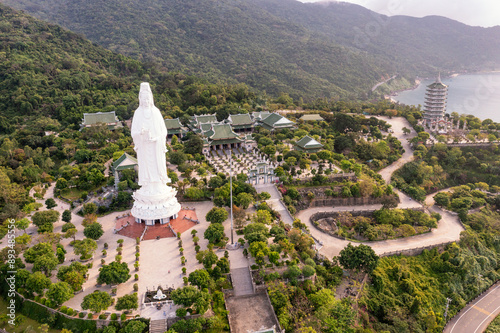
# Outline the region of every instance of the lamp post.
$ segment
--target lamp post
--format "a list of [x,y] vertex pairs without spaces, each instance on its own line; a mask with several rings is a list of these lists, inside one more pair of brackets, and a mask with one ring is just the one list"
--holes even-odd
[[230,150],[230,211],[231,231],[231,244],[234,245],[233,232],[233,207],[232,180],[233,167],[232,162],[232,150]]

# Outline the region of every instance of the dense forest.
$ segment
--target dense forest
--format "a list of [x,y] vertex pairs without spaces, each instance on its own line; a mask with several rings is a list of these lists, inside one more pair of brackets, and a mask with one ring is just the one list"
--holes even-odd
[[434,75],[438,71],[463,71],[490,70],[498,68],[499,46],[491,41],[499,39],[500,29],[472,27],[441,17],[418,19],[400,16],[390,18],[377,14],[359,6],[342,3],[331,3],[327,5],[305,4],[292,0],[212,1],[206,0],[186,1],[172,0],[123,1],[1,0],[6,4],[25,10],[38,17],[61,25],[73,31],[83,34],[91,40],[109,49],[146,62],[158,62],[171,71],[178,71],[208,78],[211,82],[224,81],[232,83],[242,82],[275,96],[285,91],[295,98],[334,97],[369,97],[370,86],[397,73],[402,83],[416,75]]
[[[233,86],[208,84],[205,80],[180,74],[170,73],[154,65],[148,66],[138,61],[113,53],[93,44],[81,37],[60,27],[40,21],[0,5],[0,59],[0,106],[2,110],[0,117],[0,128],[2,133],[11,133],[15,126],[26,121],[27,117],[49,117],[78,128],[85,112],[116,111],[121,120],[129,119],[137,105],[137,90],[141,80],[150,81],[155,91],[158,106],[163,110],[172,109],[172,115],[178,117],[187,109],[189,114],[208,112],[211,107],[215,113],[221,104],[228,105],[221,112],[234,112],[245,103],[256,103],[254,94],[245,84],[238,84]],[[36,130],[51,130],[42,126]],[[195,104],[198,108],[188,109]]]

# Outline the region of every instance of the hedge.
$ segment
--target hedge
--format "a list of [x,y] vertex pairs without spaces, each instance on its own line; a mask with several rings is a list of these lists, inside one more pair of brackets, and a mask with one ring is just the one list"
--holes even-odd
[[59,330],[66,329],[70,330],[74,333],[83,333],[86,331],[93,332],[91,331],[96,331],[96,322],[92,320],[85,320],[74,318],[68,318],[58,313],[52,313],[44,307],[36,303],[28,301],[22,303],[21,313],[26,316],[40,323],[46,323],[51,327]]

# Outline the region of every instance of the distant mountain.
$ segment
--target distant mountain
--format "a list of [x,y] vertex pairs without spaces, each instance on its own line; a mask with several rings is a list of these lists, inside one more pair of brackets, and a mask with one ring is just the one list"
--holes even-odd
[[376,13],[358,5],[343,2],[301,3],[294,0],[249,0],[259,7],[278,17],[297,23],[312,31],[326,35],[334,42],[379,56],[398,64],[398,68],[402,71],[426,75],[435,75],[437,71],[466,71],[493,70],[500,68],[500,26],[490,28],[472,27],[450,19],[438,16],[431,16],[420,18],[405,16],[397,16],[389,17]]
[[366,97],[370,87],[380,80],[398,74],[408,77],[418,74],[429,75],[441,71],[488,70],[500,67],[500,28],[474,28],[442,17],[431,17],[420,19],[403,16],[388,18],[358,6],[344,3],[306,4],[291,0],[96,0],[75,1],[54,0],[0,0],[13,7],[23,9],[39,18],[60,24],[111,50],[145,61],[159,62],[169,70],[201,75],[213,81],[242,82],[273,95],[286,92],[295,97]]

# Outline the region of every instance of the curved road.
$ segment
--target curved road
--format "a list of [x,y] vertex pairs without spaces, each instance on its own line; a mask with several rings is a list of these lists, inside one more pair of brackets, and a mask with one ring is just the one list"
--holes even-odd
[[[364,243],[371,246],[377,254],[381,255],[383,253],[417,248],[459,240],[460,236],[460,232],[464,230],[455,214],[441,210],[438,206],[432,206],[429,210],[441,214],[442,219],[439,223],[437,228],[428,233],[406,238],[402,238],[390,240]],[[350,241],[342,240],[328,235],[318,230],[310,221],[310,216],[318,212],[350,211],[372,209],[379,209],[382,205],[367,205],[361,206],[321,207],[311,208],[300,212],[296,215],[300,220],[308,226],[311,234],[324,244],[319,252],[329,257],[337,256],[340,252]],[[386,183],[390,183],[391,176],[398,168],[414,159],[413,153],[408,140],[417,135],[406,119],[401,117],[392,118],[380,116],[376,118],[386,121],[392,125],[393,135],[400,140],[405,151],[399,160],[379,171]],[[399,208],[403,208],[422,207],[420,203],[416,202],[400,191],[396,190],[400,198]],[[403,132],[403,127],[411,129],[411,133],[406,136]],[[432,194],[427,197],[430,198],[435,194]]]
[[496,316],[500,314],[500,282],[498,282],[461,311],[449,322],[443,331],[443,333],[475,333],[484,332],[490,323],[494,320]]

